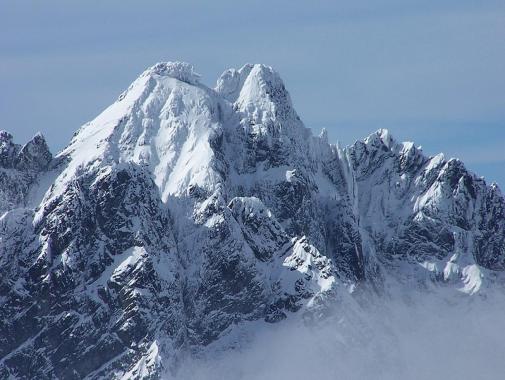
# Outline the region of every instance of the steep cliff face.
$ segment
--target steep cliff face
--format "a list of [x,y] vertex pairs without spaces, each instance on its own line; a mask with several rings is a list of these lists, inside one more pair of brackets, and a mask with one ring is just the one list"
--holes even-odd
[[11,134],[0,132],[0,212],[0,378],[158,378],[163,373],[176,371],[179,357],[200,352],[203,347],[231,336],[237,327],[256,321],[275,324],[290,315],[322,316],[327,306],[377,293],[405,292],[432,284],[470,295],[500,284],[505,265],[505,201],[496,185],[488,186],[456,160],[425,156],[413,143],[396,143],[385,129],[345,149],[329,144],[324,133],[315,138],[299,119],[279,75],[269,67],[255,64],[225,71],[214,90],[203,86],[190,64],[161,62],[144,72],[117,101],[76,133],[68,146],[53,159],[40,134],[22,148],[12,142]]

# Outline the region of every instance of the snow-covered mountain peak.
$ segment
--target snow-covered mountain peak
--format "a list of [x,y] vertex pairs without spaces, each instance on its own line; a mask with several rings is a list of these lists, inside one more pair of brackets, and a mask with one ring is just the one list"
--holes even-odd
[[389,149],[396,142],[391,134],[388,129],[384,129],[382,128],[371,134],[366,138],[365,139],[365,143],[371,145],[380,145],[382,144]]
[[13,164],[14,158],[17,153],[19,146],[15,145],[13,141],[13,135],[6,131],[2,130],[0,132],[0,167],[7,168],[11,167]]
[[216,182],[216,174],[212,169],[213,153],[210,145],[211,137],[221,133],[220,119],[222,115],[221,101],[214,91],[198,83],[199,76],[195,73],[192,65],[179,62],[167,62],[154,65],[139,76],[119,98],[116,102],[106,109],[93,120],[84,125],[74,136],[70,144],[58,155],[67,163],[49,197],[61,193],[66,183],[72,179],[79,170],[89,170],[100,166],[131,162],[149,168],[165,199],[169,194],[186,192],[188,186],[193,183],[203,187],[212,187]]
[[490,186],[491,191],[499,197],[503,197],[503,195],[502,191],[500,187],[496,182],[492,182]]
[[52,155],[44,137],[39,131],[35,136],[22,147],[18,155],[16,165],[19,170],[27,170],[40,171],[47,168],[52,159]]
[[272,91],[272,87],[285,87],[279,75],[272,67],[262,64],[253,64],[247,63],[239,69],[232,68],[225,70],[218,80],[215,89],[219,94],[228,100],[233,103],[237,101],[242,94],[242,98],[249,97],[258,97]]
[[42,134],[38,133],[24,145],[14,143],[12,135],[5,131],[0,131],[0,215],[7,210],[19,206],[24,206],[28,194],[40,175],[45,172],[52,160],[52,155]]
[[305,161],[314,154],[309,147],[316,138],[312,137],[309,129],[305,128],[294,109],[289,95],[280,76],[269,66],[248,64],[237,70],[233,69],[227,70],[221,77],[215,90],[210,89],[200,83],[192,65],[180,62],[167,62],[154,65],[139,76],[117,101],[80,129],[70,144],[60,155],[68,164],[52,192],[56,192],[81,168],[125,162],[133,162],[150,168],[165,200],[170,194],[186,193],[189,185],[197,185],[211,191],[224,179],[223,175],[227,164],[216,160],[215,152],[225,132],[240,145],[229,148],[241,155],[250,150],[255,157],[244,159],[262,162],[265,149],[287,152],[292,156],[299,156],[296,161]]
[[0,142],[11,141],[12,141],[13,137],[12,134],[7,131],[3,130],[0,130]]
[[238,70],[234,69],[229,69],[224,72],[218,80],[215,91],[229,101],[235,104],[236,108],[248,116],[248,123],[255,125],[261,124],[265,125],[274,122],[296,124],[301,126],[302,124],[293,107],[291,99],[287,90],[280,76],[272,67],[261,64],[247,64]]
[[39,171],[44,170],[52,159],[52,155],[43,135],[39,131],[35,136],[22,146],[13,142],[13,135],[5,131],[0,131],[0,167],[5,168],[13,168],[22,171]]
[[231,127],[238,131],[238,136],[233,140],[241,142],[242,147],[231,149],[236,151],[237,160],[233,160],[239,172],[249,172],[257,169],[257,165],[262,165],[263,169],[285,165],[287,166],[304,167],[314,166],[315,156],[319,155],[321,150],[329,150],[329,146],[322,138],[314,137],[309,129],[305,127],[295,111],[289,94],[279,74],[269,66],[258,64],[248,64],[237,70],[233,69],[226,70],[219,79],[215,90],[220,96],[232,104],[233,113],[237,116],[240,128]]
[[270,123],[285,123],[284,128],[288,127],[302,126],[300,120],[293,107],[291,99],[279,74],[269,66],[256,64],[251,67],[249,72],[242,85],[235,101],[237,108],[248,115],[250,124],[262,124],[266,126]]
[[239,69],[231,68],[224,71],[218,79],[215,87],[215,91],[223,97],[232,103],[236,101],[238,97],[246,79],[254,66],[253,64],[246,64]]
[[189,63],[185,62],[180,62],[177,61],[173,62],[160,62],[147,69],[141,76],[148,76],[153,75],[167,76],[185,82],[189,84],[195,84],[199,83],[201,76],[200,74],[196,73],[193,65]]
[[328,138],[328,133],[326,128],[322,128],[321,133],[320,131],[319,138],[321,139],[322,143],[328,144],[329,143]]
[[416,148],[413,142],[401,142],[397,141],[388,129],[381,128],[364,139],[365,144],[370,147],[392,152],[395,153],[399,153],[403,151],[408,151],[414,149],[421,150],[418,148]]

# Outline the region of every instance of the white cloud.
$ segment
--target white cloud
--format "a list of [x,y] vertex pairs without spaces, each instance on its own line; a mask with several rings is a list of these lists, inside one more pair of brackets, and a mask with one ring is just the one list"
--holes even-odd
[[383,306],[371,309],[359,322],[352,314],[348,314],[346,323],[341,317],[331,319],[319,326],[303,327],[294,321],[271,325],[268,330],[258,334],[248,347],[240,351],[231,351],[218,360],[204,361],[187,361],[177,374],[176,379],[268,380],[281,379],[297,380],[318,379],[343,379],[347,380],[370,379],[402,380],[407,379],[500,379],[505,371],[505,346],[503,342],[505,338],[505,301],[502,295],[492,299],[454,300],[450,302],[440,299],[419,295],[413,302],[406,303],[389,301]]

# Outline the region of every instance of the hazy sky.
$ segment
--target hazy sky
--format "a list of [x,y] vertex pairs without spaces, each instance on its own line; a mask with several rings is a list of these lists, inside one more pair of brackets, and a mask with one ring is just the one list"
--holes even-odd
[[375,1],[202,1],[0,1],[0,129],[10,130],[20,144],[37,131],[42,131],[54,151],[61,149],[80,125],[93,118],[116,98],[144,69],[158,61],[183,60],[193,63],[206,84],[213,86],[219,74],[229,67],[239,67],[247,62],[269,64],[279,71],[305,124],[318,134],[321,127],[327,127],[331,141],[347,144],[385,126],[400,140],[413,140],[430,155],[441,151],[464,160],[470,168],[505,188],[505,1],[430,0],[418,1],[395,0]]

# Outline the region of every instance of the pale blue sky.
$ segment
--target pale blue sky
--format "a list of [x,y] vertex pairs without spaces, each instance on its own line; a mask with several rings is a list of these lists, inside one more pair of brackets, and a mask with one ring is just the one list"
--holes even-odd
[[42,131],[55,152],[64,146],[78,127],[95,116],[108,105],[147,67],[158,61],[183,60],[193,63],[207,85],[213,85],[219,74],[228,67],[238,67],[247,62],[268,64],[280,71],[302,120],[318,134],[321,127],[327,127],[331,141],[348,144],[380,128],[388,128],[399,140],[411,140],[422,146],[428,155],[441,151],[464,160],[468,167],[505,188],[505,1],[431,0],[417,1],[397,0],[337,1],[138,1],[0,1],[0,129],[10,130],[20,144],[37,131]]

